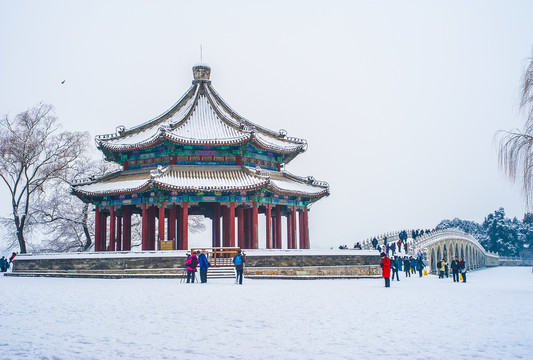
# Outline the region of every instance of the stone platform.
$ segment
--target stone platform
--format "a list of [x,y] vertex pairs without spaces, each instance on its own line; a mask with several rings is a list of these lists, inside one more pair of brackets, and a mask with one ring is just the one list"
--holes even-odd
[[[100,252],[84,253],[36,254],[18,255],[14,262],[13,272],[4,274],[11,276],[81,277],[94,278],[177,278],[183,277],[187,251],[153,251],[151,252],[116,252],[110,253]],[[246,255],[246,263],[244,275],[248,278],[307,279],[338,278],[357,278],[380,277],[381,271],[379,264],[380,259],[377,251],[347,250],[247,250]],[[209,274],[214,273],[217,268],[211,268]]]

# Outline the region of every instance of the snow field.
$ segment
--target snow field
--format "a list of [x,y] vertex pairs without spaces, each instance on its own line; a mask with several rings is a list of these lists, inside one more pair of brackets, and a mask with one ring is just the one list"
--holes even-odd
[[442,280],[435,276],[406,278],[400,273],[400,282],[392,281],[390,290],[383,287],[383,279],[323,280],[244,280],[244,286],[235,285],[231,279],[212,280],[205,284],[185,284],[173,279],[88,279],[0,277],[0,359],[322,359],[326,358],[345,359],[490,359],[533,358],[533,314],[530,310],[533,297],[533,275],[530,267],[494,268],[467,273],[467,283],[453,283],[451,278]]

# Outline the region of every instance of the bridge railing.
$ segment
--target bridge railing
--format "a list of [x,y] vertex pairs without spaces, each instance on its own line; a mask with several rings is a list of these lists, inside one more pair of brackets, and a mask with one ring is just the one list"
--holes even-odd
[[415,247],[423,249],[432,244],[436,242],[442,241],[444,239],[454,238],[468,241],[472,243],[486,256],[497,258],[499,258],[498,254],[486,250],[479,242],[476,238],[470,235],[459,229],[441,229],[443,230],[438,230],[432,233],[423,235],[419,240],[415,241]]

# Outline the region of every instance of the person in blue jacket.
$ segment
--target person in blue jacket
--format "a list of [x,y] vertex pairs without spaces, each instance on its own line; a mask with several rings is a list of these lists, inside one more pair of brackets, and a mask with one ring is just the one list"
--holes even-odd
[[196,252],[200,255],[198,256],[200,271],[200,277],[201,283],[207,283],[207,270],[210,266],[210,264],[207,259],[207,256],[199,250]]
[[238,248],[237,253],[233,259],[233,264],[235,265],[236,273],[236,278],[235,283],[238,284],[242,284],[243,276],[243,270],[245,261],[245,255],[241,252],[240,248],[239,250]]

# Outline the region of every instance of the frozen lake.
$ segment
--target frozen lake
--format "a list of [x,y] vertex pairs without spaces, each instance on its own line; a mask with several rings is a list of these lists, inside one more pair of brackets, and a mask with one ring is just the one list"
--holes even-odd
[[530,266],[486,269],[468,273],[467,283],[453,283],[451,278],[442,280],[434,276],[405,278],[402,274],[399,282],[393,281],[390,289],[383,288],[383,279],[337,280],[245,280],[241,287],[228,279],[211,280],[208,284],[182,284],[179,280],[125,279],[121,280],[0,277],[0,359],[308,359],[529,359],[533,358],[533,275]]

